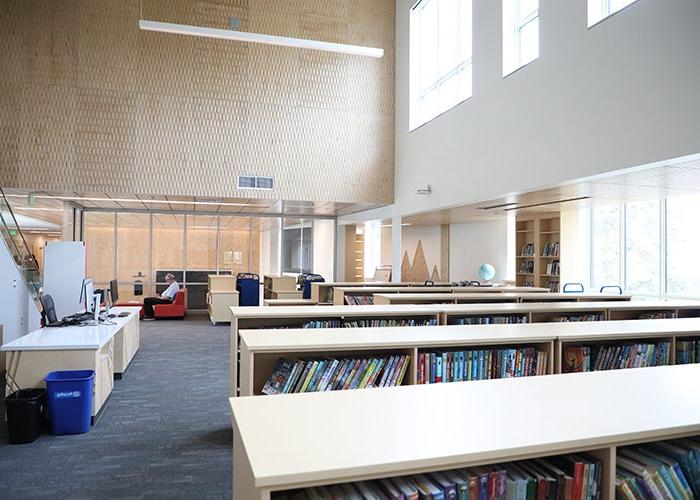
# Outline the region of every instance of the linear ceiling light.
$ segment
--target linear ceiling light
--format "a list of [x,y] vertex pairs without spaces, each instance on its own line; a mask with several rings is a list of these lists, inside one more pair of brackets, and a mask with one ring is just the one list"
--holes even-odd
[[566,203],[576,201],[586,200],[592,198],[589,196],[583,196],[581,197],[571,198],[551,201],[533,204],[527,205],[521,205],[516,207],[503,209],[505,211],[520,210],[520,209],[537,207],[562,203]]
[[239,31],[231,29],[220,29],[139,19],[140,30],[210,38],[222,39],[246,42],[315,50],[378,58],[384,57],[384,49],[344,44],[313,40]]

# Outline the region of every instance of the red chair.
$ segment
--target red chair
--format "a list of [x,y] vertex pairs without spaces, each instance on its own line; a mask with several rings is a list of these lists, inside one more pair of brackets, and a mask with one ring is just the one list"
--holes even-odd
[[154,305],[154,318],[185,318],[187,311],[187,288],[181,288],[177,293],[173,302],[169,304],[158,304]]

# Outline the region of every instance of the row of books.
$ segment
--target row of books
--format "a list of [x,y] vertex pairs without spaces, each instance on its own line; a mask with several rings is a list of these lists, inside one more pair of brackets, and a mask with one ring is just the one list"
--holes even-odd
[[599,500],[602,495],[603,463],[588,455],[581,453],[506,463],[382,479],[308,488],[294,492],[277,494],[273,498],[280,500],[334,500],[339,499],[362,500],[557,500]]
[[547,242],[543,247],[542,256],[559,256],[560,246],[559,242]]
[[421,352],[418,356],[418,384],[480,380],[541,375],[547,374],[547,352],[537,350],[533,347],[520,347],[482,350],[431,352]]
[[689,499],[700,498],[700,438],[696,437],[680,439],[620,448],[617,453],[615,486],[617,498],[633,500],[642,499]]
[[392,356],[312,359],[305,360],[299,359],[295,360],[280,358],[261,391],[264,395],[356,389],[371,387],[389,387],[398,385],[402,383],[410,361],[410,355],[393,355]]
[[700,363],[700,340],[678,340],[676,343],[676,364],[681,364]]
[[450,324],[463,325],[501,324],[516,324],[527,323],[528,319],[527,315],[501,315],[499,316],[473,316],[454,318],[450,318]]
[[549,263],[548,263],[546,267],[545,274],[550,275],[559,275],[560,273],[560,261],[556,260],[553,261]]
[[654,311],[652,312],[644,312],[639,315],[639,319],[672,319],[677,317],[675,311]]
[[530,280],[524,280],[521,286],[526,287],[534,287],[534,281]]
[[563,349],[562,370],[565,373],[620,369],[656,366],[670,365],[670,341],[661,341],[653,343],[634,343],[614,344],[595,346],[568,346]]
[[[437,326],[437,318],[417,318],[395,319],[386,319],[376,318],[374,319],[360,319],[346,320],[342,319],[320,320],[309,321],[303,324],[302,328],[308,329],[323,328],[345,328],[368,327],[383,327],[406,326]],[[290,328],[285,326],[277,328]]]
[[374,305],[374,297],[371,295],[354,295],[344,294],[345,305]]
[[558,293],[560,290],[560,285],[559,281],[558,281],[551,280],[546,283],[546,288],[548,288],[550,292],[554,293]]
[[535,254],[534,243],[527,243],[526,245],[521,248],[520,256],[534,256]]
[[522,273],[533,273],[534,271],[534,261],[527,260],[529,261],[525,261],[521,262],[519,272]]
[[551,321],[554,322],[573,322],[596,321],[605,321],[605,314],[602,312],[598,312],[596,313],[570,314],[558,316],[553,317]]

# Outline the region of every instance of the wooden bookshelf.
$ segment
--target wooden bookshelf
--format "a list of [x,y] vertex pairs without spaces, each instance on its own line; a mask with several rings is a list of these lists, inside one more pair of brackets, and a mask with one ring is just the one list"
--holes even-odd
[[[311,283],[311,300],[320,305],[328,305],[333,304],[334,287],[350,288],[351,287],[374,287],[378,288],[391,287],[411,287],[416,286],[425,287],[425,282],[379,282],[366,281],[362,282],[315,282]],[[455,285],[450,282],[435,282],[433,286],[442,287],[452,287]]]
[[296,278],[292,276],[279,276],[263,275],[264,292],[263,293],[264,299],[278,299],[301,298],[301,292],[297,291],[296,284]]
[[313,331],[293,330],[282,332],[278,330],[241,331],[241,365],[240,396],[261,395],[261,390],[280,357],[286,358],[343,357],[405,354],[412,357],[402,385],[413,385],[418,382],[417,363],[419,352],[429,350],[482,350],[515,347],[533,347],[548,354],[547,374],[552,374],[555,336],[530,328],[526,333],[508,324],[506,328],[464,327],[428,327],[418,326],[409,328],[391,327],[336,329],[317,329]]
[[[231,308],[230,350],[231,370],[231,378],[230,395],[235,396],[238,392],[239,352],[239,334],[241,330],[285,328],[284,332],[291,328],[301,328],[305,324],[311,321],[341,321],[395,319],[420,319],[433,320],[438,323],[440,319],[440,310],[433,307],[410,305],[406,306],[331,306],[261,307],[257,308],[245,307],[237,307]],[[314,330],[306,329],[306,333]]]
[[[309,486],[326,485],[505,462],[586,451],[603,462],[602,500],[614,500],[617,448],[628,445],[698,435],[700,431],[700,364],[642,369],[546,376],[434,385],[412,385],[394,388],[297,394],[283,397],[259,397],[229,399],[233,434],[233,496],[237,499],[270,499],[271,494]],[[513,411],[513,401],[517,401],[518,411]],[[310,442],[324,445],[309,447]]]
[[[561,254],[560,215],[556,213],[545,213],[518,217],[516,221],[516,284],[523,285],[530,282],[532,286],[546,287],[549,291],[560,292],[560,268],[556,272],[548,271],[548,266],[559,263]],[[533,255],[524,255],[523,249],[530,245]],[[522,268],[524,264],[530,262],[531,270]],[[545,256],[545,249],[550,249]],[[556,245],[556,252],[553,251]]]
[[374,293],[374,303],[378,305],[401,304],[480,303],[507,303],[526,302],[530,303],[545,302],[617,301],[628,302],[632,299],[631,295],[606,294],[542,293],[518,292],[507,292],[498,294],[490,293],[463,293],[462,289],[447,293]]

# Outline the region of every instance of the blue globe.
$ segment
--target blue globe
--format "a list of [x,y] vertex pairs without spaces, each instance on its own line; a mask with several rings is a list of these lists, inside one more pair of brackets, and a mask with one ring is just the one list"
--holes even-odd
[[481,279],[485,281],[489,281],[495,277],[496,271],[493,265],[487,263],[483,264],[479,268],[478,273]]

